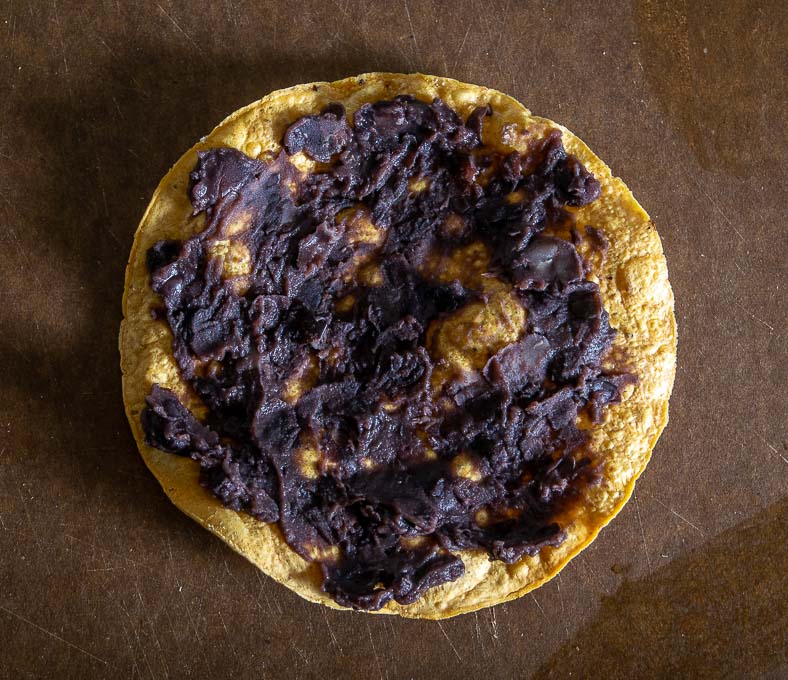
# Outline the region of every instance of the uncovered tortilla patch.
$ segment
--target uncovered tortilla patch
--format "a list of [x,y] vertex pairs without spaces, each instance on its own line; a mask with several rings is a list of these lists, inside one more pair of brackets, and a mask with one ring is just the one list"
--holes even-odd
[[665,262],[654,226],[623,184],[572,134],[496,91],[420,75],[371,74],[330,84],[320,83],[277,92],[233,115],[180,160],[160,185],[138,231],[128,268],[120,342],[127,413],[144,458],[175,503],[276,579],[313,601],[417,617],[442,618],[519,596],[556,574],[621,509],[665,424],[675,364],[675,324]]

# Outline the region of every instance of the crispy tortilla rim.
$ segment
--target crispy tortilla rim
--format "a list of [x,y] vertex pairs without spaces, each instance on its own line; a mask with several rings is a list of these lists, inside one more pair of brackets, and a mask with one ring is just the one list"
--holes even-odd
[[602,482],[584,489],[581,500],[556,519],[566,531],[566,541],[510,565],[492,560],[482,551],[461,552],[467,571],[461,579],[431,589],[414,604],[403,606],[391,601],[379,612],[415,618],[441,619],[520,597],[555,576],[622,509],[649,460],[653,448],[668,419],[668,404],[675,373],[676,331],[672,292],[660,239],[652,222],[622,181],[575,135],[549,120],[533,116],[522,104],[501,92],[448,79],[417,74],[373,73],[329,83],[305,84],[274,92],[227,117],[214,131],[182,156],[160,183],[136,233],[127,268],[119,342],[126,413],[143,458],[175,505],[271,577],[307,599],[334,608],[342,608],[320,588],[322,580],[318,564],[305,561],[287,545],[277,524],[264,524],[247,515],[226,508],[198,484],[199,464],[190,460],[146,446],[139,416],[153,382],[175,391],[199,418],[205,411],[180,377],[172,352],[172,337],[167,325],[151,319],[150,308],[159,301],[149,286],[145,258],[148,248],[161,239],[184,239],[203,229],[203,217],[194,218],[187,193],[189,172],[194,168],[199,150],[223,146],[234,147],[253,157],[265,158],[278,151],[285,128],[301,116],[317,113],[329,102],[342,102],[350,115],[363,104],[408,93],[427,102],[439,96],[464,119],[475,107],[490,103],[495,113],[484,121],[484,142],[490,145],[524,152],[533,136],[559,127],[567,151],[577,156],[602,184],[601,198],[575,212],[580,231],[588,224],[602,230],[610,243],[606,254],[591,253],[592,279],[598,282],[611,325],[619,331],[610,357],[622,357],[623,366],[638,375],[638,385],[625,391],[622,403],[606,408],[603,422],[591,430],[590,447],[596,460],[604,461]]

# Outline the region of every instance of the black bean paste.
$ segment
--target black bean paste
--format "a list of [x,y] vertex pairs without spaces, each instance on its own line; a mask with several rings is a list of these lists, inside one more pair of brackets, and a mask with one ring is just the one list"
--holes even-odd
[[[263,162],[226,147],[201,152],[189,186],[195,215],[204,215],[205,230],[184,241],[160,241],[147,254],[151,285],[164,304],[156,313],[172,329],[174,354],[183,379],[208,408],[201,422],[168,390],[154,384],[141,418],[149,445],[199,461],[202,484],[228,507],[279,525],[289,545],[303,557],[320,562],[325,588],[341,605],[376,610],[391,600],[411,604],[427,590],[465,573],[459,550],[479,549],[508,564],[561,542],[565,535],[555,518],[582,486],[599,479],[578,414],[597,422],[632,376],[607,372],[600,367],[614,337],[596,285],[572,241],[556,234],[575,232],[571,209],[593,202],[600,194],[600,183],[563,147],[560,130],[541,136],[526,155],[482,144],[482,126],[493,110],[479,107],[464,121],[439,98],[429,104],[402,96],[360,107],[349,122],[343,107],[335,103],[290,125],[283,138],[283,152]],[[439,339],[468,310],[492,305],[489,288],[479,282],[496,282],[522,311],[522,322],[499,347],[473,347],[475,365],[459,364],[440,350]],[[448,278],[433,264],[474,246],[484,255],[481,276],[464,275]],[[212,244],[222,240],[242,246],[249,263],[242,277],[228,277]],[[319,163],[314,173],[302,174],[290,160],[298,152]],[[459,344],[477,345],[480,331],[458,325]],[[607,245],[601,232],[592,231],[592,240]]]

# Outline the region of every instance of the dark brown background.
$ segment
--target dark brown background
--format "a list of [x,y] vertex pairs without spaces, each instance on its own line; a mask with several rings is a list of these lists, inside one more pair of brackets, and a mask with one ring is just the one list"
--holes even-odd
[[[536,3],[476,1],[335,2],[85,3],[21,1],[0,3],[0,671],[7,678],[356,677],[785,677],[786,661],[786,245],[788,10],[785,3],[713,2]],[[139,458],[123,414],[116,344],[124,268],[134,230],[158,181],[180,154],[230,112],[276,88],[374,70],[423,71],[499,88],[577,132],[624,179],[660,227],[675,292],[681,345],[670,423],[632,500],[599,539],[549,584],[521,600],[438,624],[334,612],[303,601],[262,574],[172,507]]]

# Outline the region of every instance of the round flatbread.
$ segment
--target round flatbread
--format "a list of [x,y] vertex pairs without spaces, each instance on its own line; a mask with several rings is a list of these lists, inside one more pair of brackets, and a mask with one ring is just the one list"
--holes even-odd
[[494,113],[484,127],[484,141],[525,153],[528,142],[523,130],[561,130],[566,151],[576,156],[601,184],[601,198],[575,212],[577,227],[592,225],[603,232],[609,244],[605,253],[588,254],[593,268],[588,278],[598,283],[611,326],[618,330],[612,352],[639,381],[624,391],[622,402],[607,408],[602,422],[591,430],[590,447],[602,462],[601,482],[583,489],[583,497],[559,518],[567,538],[557,547],[547,547],[512,564],[490,560],[485,552],[462,552],[465,574],[458,579],[431,589],[414,603],[404,606],[390,601],[380,612],[416,618],[441,619],[517,598],[552,578],[619,512],[631,494],[668,419],[668,403],[675,373],[676,331],[672,292],[659,236],[652,222],[622,181],[573,134],[556,123],[532,115],[523,105],[501,92],[448,79],[417,74],[373,73],[329,83],[311,83],[277,91],[234,113],[182,157],[160,183],[136,233],[126,273],[120,341],[124,404],[131,427],[143,458],[175,505],[273,578],[305,598],[335,608],[342,608],[321,587],[320,566],[301,557],[287,545],[277,524],[264,524],[247,514],[230,510],[198,484],[199,463],[146,446],[139,417],[154,383],[174,391],[199,418],[201,406],[181,378],[172,351],[172,336],[166,324],[154,319],[151,312],[160,302],[150,287],[145,253],[160,239],[185,239],[204,227],[203,219],[193,217],[188,193],[189,174],[196,164],[198,151],[219,147],[232,147],[256,159],[279,151],[286,128],[303,115],[317,114],[329,103],[340,102],[350,115],[362,105],[407,94],[429,103],[438,96],[464,119],[478,106],[491,105]]

